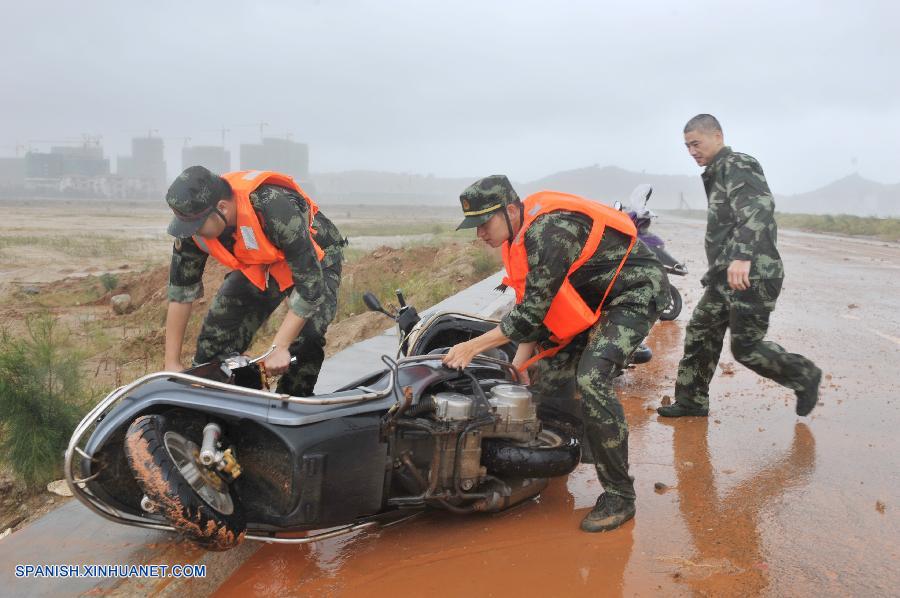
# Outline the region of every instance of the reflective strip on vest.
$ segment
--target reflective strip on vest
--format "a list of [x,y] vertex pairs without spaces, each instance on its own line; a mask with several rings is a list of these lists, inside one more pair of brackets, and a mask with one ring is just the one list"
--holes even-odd
[[239,229],[245,245],[248,249],[253,250],[259,250],[259,245],[256,239],[253,229],[249,226],[240,226]]

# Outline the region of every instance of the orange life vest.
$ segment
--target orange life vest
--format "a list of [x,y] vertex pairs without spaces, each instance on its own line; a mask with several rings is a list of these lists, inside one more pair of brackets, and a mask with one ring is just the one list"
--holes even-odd
[[250,194],[263,184],[272,184],[290,189],[300,194],[309,206],[309,226],[310,239],[319,261],[323,260],[324,252],[314,240],[313,220],[318,211],[318,207],[290,176],[270,171],[251,170],[233,172],[222,175],[231,187],[237,212],[234,251],[228,251],[218,239],[207,239],[194,234],[193,239],[199,247],[228,268],[241,271],[252,284],[264,291],[267,287],[269,274],[275,278],[282,292],[294,285],[292,273],[283,253],[266,237],[259,218],[249,198]]
[[[524,300],[526,276],[529,270],[524,238],[525,232],[538,216],[560,210],[583,214],[592,220],[592,226],[582,252],[571,266],[544,319],[544,323],[551,333],[551,340],[555,346],[538,354],[519,368],[523,371],[533,363],[541,358],[554,355],[565,346],[578,334],[591,327],[599,320],[603,305],[637,239],[636,227],[627,214],[600,203],[570,194],[550,191],[541,191],[526,198],[522,206],[524,219],[520,231],[512,242],[507,241],[503,246],[503,259],[507,274],[502,283],[515,290],[517,304]],[[597,308],[592,311],[570,282],[569,277],[596,252],[607,226],[628,236],[631,240],[625,255],[619,264]]]

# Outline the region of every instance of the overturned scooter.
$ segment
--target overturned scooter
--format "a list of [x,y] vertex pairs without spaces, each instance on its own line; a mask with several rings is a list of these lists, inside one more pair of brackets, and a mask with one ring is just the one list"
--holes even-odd
[[[242,356],[198,366],[182,372],[154,372],[112,392],[85,417],[73,434],[65,458],[65,477],[75,496],[98,515],[118,523],[160,530],[175,530],[209,550],[228,550],[246,538],[283,543],[304,543],[397,521],[428,506],[461,514],[500,511],[537,495],[552,477],[567,475],[580,461],[579,441],[565,426],[539,420],[535,401],[510,363],[516,349],[512,343],[477,357],[463,371],[444,368],[440,359],[449,347],[492,329],[497,322],[462,313],[438,313],[422,320],[397,292],[401,307],[396,315],[401,342],[397,360],[383,356],[384,367],[329,394],[306,397],[279,394],[266,389],[258,361]],[[366,305],[388,314],[373,295],[367,294]]]

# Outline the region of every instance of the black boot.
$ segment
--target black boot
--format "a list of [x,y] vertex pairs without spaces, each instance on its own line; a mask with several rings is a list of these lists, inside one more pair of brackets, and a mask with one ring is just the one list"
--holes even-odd
[[708,416],[708,408],[688,406],[677,402],[672,403],[674,404],[658,407],[657,412],[660,416],[667,417],[700,416]]
[[806,416],[814,409],[818,401],[819,388],[822,376],[822,370],[817,367],[814,376],[810,386],[801,391],[796,391],[797,400],[796,407],[796,413],[800,416]]
[[597,500],[595,507],[581,522],[581,530],[588,532],[600,532],[614,530],[635,516],[635,500],[604,493]]

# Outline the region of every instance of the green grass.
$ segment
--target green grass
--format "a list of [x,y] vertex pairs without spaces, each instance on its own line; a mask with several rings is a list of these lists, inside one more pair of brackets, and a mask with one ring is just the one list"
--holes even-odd
[[7,235],[0,237],[0,255],[7,254],[11,257],[17,248],[26,247],[38,247],[58,251],[70,257],[80,258],[89,257],[104,257],[114,255],[126,256],[145,250],[152,245],[146,240],[139,240],[88,235]]
[[82,305],[94,302],[107,292],[95,277],[86,277],[73,287],[57,289],[52,285],[48,285],[40,294],[35,296],[33,300],[35,304],[46,308],[67,307]]
[[795,229],[813,232],[857,236],[873,237],[888,241],[900,241],[900,218],[887,218],[865,217],[850,215],[818,215],[783,213],[776,213],[776,220],[779,226],[788,229]]
[[352,263],[357,261],[369,253],[370,251],[362,249],[350,247],[346,247],[343,249],[344,263]]
[[502,259],[495,253],[490,251],[483,245],[479,245],[471,248],[468,252],[472,260],[473,267],[476,274],[482,277],[486,277],[500,270],[502,266]]
[[354,223],[343,223],[338,226],[341,234],[348,237],[359,236],[390,236],[431,234],[438,235],[454,231],[456,225],[452,223],[445,223],[430,221],[416,221],[418,222]]
[[383,302],[389,310],[396,301],[395,291],[401,288],[408,303],[415,305],[418,311],[426,309],[455,293],[457,289],[453,281],[443,280],[433,280],[431,273],[419,273],[412,275],[402,274],[381,276],[376,282],[371,280],[358,282],[354,280],[347,281],[339,288],[338,313],[334,321],[339,321],[353,315],[361,314],[368,310],[363,301],[363,293],[370,291]]
[[[364,292],[370,291],[386,304],[396,302],[395,289],[402,289],[408,301],[420,310],[430,307],[472,283],[496,272],[501,266],[500,257],[482,245],[469,243],[462,254],[451,254],[441,262],[437,256],[430,263],[412,260],[408,269],[395,273],[389,270],[375,271],[362,271],[358,269],[353,273],[345,272],[339,291],[337,321],[354,314],[360,314],[367,310],[362,298]],[[472,265],[472,272],[461,277],[458,267],[450,265],[461,260]],[[421,248],[437,248],[446,244],[442,241],[410,245],[414,253]],[[418,262],[418,267],[412,266]]]
[[[900,241],[900,218],[890,217],[883,218],[873,217],[863,217],[852,215],[820,215],[776,212],[775,217],[779,228],[805,231],[809,232],[856,236],[871,237],[889,241]],[[680,217],[706,220],[706,212],[702,210],[661,210],[662,213]]]

